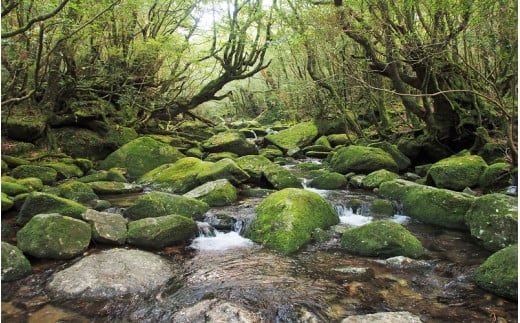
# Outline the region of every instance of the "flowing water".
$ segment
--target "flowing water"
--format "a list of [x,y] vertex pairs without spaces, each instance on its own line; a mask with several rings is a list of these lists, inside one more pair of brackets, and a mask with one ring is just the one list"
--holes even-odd
[[[517,303],[495,296],[480,289],[473,282],[472,277],[477,267],[491,254],[478,246],[468,233],[424,225],[402,215],[395,215],[389,218],[404,225],[423,243],[425,254],[416,260],[399,257],[387,259],[354,256],[342,249],[339,243],[341,232],[349,227],[361,225],[382,217],[370,213],[369,204],[376,196],[366,192],[350,190],[338,190],[330,191],[314,190],[326,198],[340,215],[341,223],[329,230],[327,238],[310,244],[294,255],[286,256],[265,249],[241,235],[254,218],[254,208],[262,199],[245,199],[233,206],[213,208],[207,213],[208,218],[223,213],[236,220],[233,230],[226,232],[216,230],[206,231],[188,245],[165,248],[157,253],[181,264],[180,279],[162,289],[158,294],[146,298],[132,297],[93,304],[85,304],[81,301],[56,304],[45,291],[45,285],[52,273],[68,266],[75,261],[33,260],[34,274],[24,279],[10,283],[2,283],[2,321],[7,322],[172,322],[175,313],[204,300],[218,299],[237,304],[262,318],[263,322],[338,322],[350,315],[395,311],[408,311],[421,317],[424,322],[517,322]],[[359,199],[362,205],[354,211],[348,207],[348,200]],[[89,253],[102,249],[107,246],[94,246]],[[128,202],[121,200],[120,206]]]

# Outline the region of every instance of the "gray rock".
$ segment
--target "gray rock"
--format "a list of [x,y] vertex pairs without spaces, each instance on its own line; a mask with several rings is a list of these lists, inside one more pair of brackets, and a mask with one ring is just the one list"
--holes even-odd
[[235,322],[251,323],[256,322],[262,322],[261,318],[256,314],[236,304],[235,304],[221,300],[213,299],[201,301],[190,307],[182,309],[175,314],[172,319],[172,322],[180,323],[203,322],[226,322],[230,323]]
[[52,277],[47,287],[50,292],[57,296],[67,298],[103,298],[107,299],[132,294],[144,294],[152,292],[167,283],[174,275],[174,266],[164,258],[149,252],[137,250],[112,249],[96,254],[87,256],[70,267],[56,273]]
[[399,322],[414,323],[419,323],[423,321],[417,316],[409,312],[402,312],[383,312],[372,314],[362,315],[358,315],[350,316],[341,321],[341,323],[395,323]]
[[97,242],[104,243],[117,244],[121,245],[125,243],[127,235],[127,224],[128,220],[121,215],[112,213],[100,212],[90,209],[88,209],[82,216],[84,220],[90,223],[92,230],[92,239]]

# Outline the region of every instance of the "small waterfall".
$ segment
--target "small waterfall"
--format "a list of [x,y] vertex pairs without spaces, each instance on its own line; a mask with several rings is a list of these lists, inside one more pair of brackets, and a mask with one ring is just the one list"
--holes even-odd
[[359,212],[353,212],[352,208],[342,205],[335,205],[334,208],[338,215],[340,219],[340,223],[355,226],[360,226],[372,222],[373,218],[372,216],[368,216],[362,215],[361,209],[355,210]]
[[205,222],[198,222],[199,229],[200,233],[199,237],[195,238],[190,246],[195,249],[209,251],[219,251],[237,248],[245,248],[255,246],[254,242],[249,239],[242,237],[239,233],[244,229],[245,223],[241,220],[236,220],[233,231],[225,232],[218,231]]

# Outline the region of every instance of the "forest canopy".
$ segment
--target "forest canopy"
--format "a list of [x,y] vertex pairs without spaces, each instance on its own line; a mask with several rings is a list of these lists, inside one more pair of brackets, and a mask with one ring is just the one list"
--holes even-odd
[[197,118],[213,124],[226,120],[255,120],[265,123],[279,121],[290,123],[315,118],[341,119],[346,131],[371,140],[394,139],[403,135],[424,135],[431,141],[454,152],[464,149],[474,149],[490,138],[506,143],[508,155],[516,162],[517,104],[517,1],[389,0],[317,1],[291,0],[256,1],[252,0],[125,0],[14,0],[2,2],[2,120],[18,114],[44,116],[47,129],[71,124],[98,129],[104,125],[119,125],[139,130],[157,128],[168,130],[183,117]]

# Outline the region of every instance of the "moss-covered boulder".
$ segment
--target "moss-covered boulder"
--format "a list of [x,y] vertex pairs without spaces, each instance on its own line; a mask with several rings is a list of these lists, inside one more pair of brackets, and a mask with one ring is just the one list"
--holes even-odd
[[168,164],[162,165],[146,173],[137,180],[138,184],[146,185],[158,190],[164,191],[172,193],[183,194],[196,187],[201,184],[200,183],[197,178],[198,174],[204,169],[208,167],[211,163],[202,161],[199,159],[192,157],[185,157],[172,164]]
[[98,181],[94,182],[90,182],[86,184],[91,187],[93,191],[97,194],[102,195],[125,194],[141,192],[143,190],[143,186],[138,184],[121,182],[111,181]]
[[329,190],[337,189],[347,186],[347,180],[345,175],[335,172],[326,172],[320,175],[312,180],[308,185],[314,188]]
[[120,147],[129,142],[138,138],[138,133],[133,128],[118,126],[116,127],[110,127],[106,134],[106,144],[115,149]]
[[197,181],[202,184],[210,181],[214,181],[220,179],[226,179],[230,181],[233,185],[238,185],[248,180],[249,176],[247,172],[242,169],[232,160],[228,158],[226,158],[213,163],[206,163],[204,167],[200,170],[196,177]]
[[229,159],[234,160],[240,156],[236,154],[231,152],[220,152],[218,153],[212,153],[208,154],[204,160],[210,162],[216,162],[223,159]]
[[1,195],[1,211],[4,212],[9,210],[14,206],[14,202],[13,199],[9,198],[10,197],[6,194],[2,192]]
[[475,282],[482,288],[500,296],[515,300],[518,300],[518,245],[515,244],[498,251],[489,257],[478,269],[475,274]]
[[74,201],[81,202],[85,202],[93,200],[98,199],[98,197],[92,188],[88,184],[78,181],[74,180],[70,180],[61,184],[57,187],[60,196]]
[[495,163],[486,168],[479,178],[479,187],[483,189],[484,193],[488,193],[504,191],[512,182],[511,166],[509,164],[500,162],[501,163]]
[[101,168],[107,170],[114,167],[123,167],[127,169],[129,176],[138,177],[155,168],[163,164],[172,163],[185,156],[179,150],[167,144],[149,137],[145,136],[133,140],[112,153],[100,163]]
[[1,188],[1,192],[6,194],[9,196],[15,196],[19,194],[28,193],[29,189],[25,186],[19,183],[16,180],[12,181],[6,179],[9,177],[3,176],[2,177]]
[[486,163],[482,157],[475,155],[466,155],[462,156],[454,156],[443,159],[435,163],[429,168],[427,176],[429,181],[437,187],[455,190],[462,190],[467,187],[475,187],[479,182],[480,177],[487,167]]
[[197,187],[190,191],[184,194],[185,197],[194,198],[202,201],[206,203],[210,206],[224,206],[233,204],[237,199],[237,189],[226,179],[220,179],[215,181],[209,182]]
[[202,143],[203,150],[210,153],[229,152],[237,154],[239,156],[250,155],[254,155],[259,153],[254,143],[248,141],[244,135],[240,132],[236,130],[230,130],[216,134],[208,139]]
[[341,245],[349,251],[364,256],[379,256],[383,257],[402,256],[416,258],[422,255],[423,249],[421,242],[400,224],[387,220],[379,220],[351,229],[344,232],[341,239]]
[[35,165],[21,165],[12,170],[12,176],[19,179],[22,178],[35,177],[41,179],[43,183],[48,185],[53,184],[56,180],[58,174],[56,170],[50,167],[41,166]]
[[393,172],[389,171],[385,169],[382,169],[372,172],[363,178],[362,183],[363,187],[367,189],[371,189],[378,188],[384,182],[391,181],[396,179],[399,178],[399,175]]
[[31,265],[29,261],[22,252],[19,248],[6,242],[2,241],[1,244],[1,281],[4,282],[9,281],[13,281],[24,277],[30,274],[32,270]]
[[40,166],[43,166],[53,168],[57,173],[57,178],[58,180],[65,179],[82,177],[84,174],[80,167],[71,162],[67,163],[68,162],[47,162],[45,163],[41,163]]
[[17,223],[24,224],[37,214],[46,213],[58,213],[62,215],[78,219],[81,219],[81,214],[86,211],[87,207],[77,202],[51,194],[40,192],[33,192],[28,195],[23,204],[17,217]]
[[34,177],[29,177],[25,178],[19,179],[15,182],[24,186],[28,189],[29,192],[37,191],[41,191],[44,187],[42,180],[38,178]]
[[283,151],[273,145],[269,145],[269,146],[260,149],[259,152],[260,155],[265,157],[269,159],[269,160],[273,160],[276,158],[283,157]]
[[504,152],[509,148],[507,148],[505,143],[502,143],[488,142],[479,150],[478,155],[482,157],[488,164],[491,164],[501,162],[505,162],[504,157]]
[[69,259],[81,254],[88,248],[91,238],[91,229],[88,224],[80,220],[54,213],[52,214],[39,214],[34,216],[30,220],[17,234],[17,245],[24,253],[38,258],[59,259]]
[[241,157],[236,160],[236,164],[242,169],[247,172],[250,177],[247,181],[257,184],[261,184],[265,168],[266,169],[274,165],[272,161],[266,157],[261,155],[249,155]]
[[118,214],[104,212],[100,212],[90,209],[89,209],[84,213],[82,214],[82,218],[91,225],[92,231],[92,239],[96,242],[110,244],[122,245],[126,242],[127,234],[127,226],[128,220],[123,217],[122,215]]
[[327,136],[328,141],[332,147],[336,147],[342,145],[346,146],[347,145],[350,143],[352,143],[352,139],[354,138],[349,138],[349,136],[347,134],[343,133],[339,133],[337,134],[331,134]]
[[479,240],[485,248],[492,251],[496,251],[512,244],[517,243],[518,239],[518,199],[513,197],[498,193],[494,193],[481,196],[475,200],[465,216],[466,222],[470,229],[471,235]]
[[128,225],[128,234],[127,241],[128,243],[139,247],[152,248],[156,249],[160,248],[188,240],[197,236],[198,232],[198,228],[196,222],[190,218],[178,215],[168,215],[152,218],[147,218],[130,222]]
[[379,192],[384,197],[398,200],[402,205],[404,214],[425,223],[437,225],[443,227],[457,229],[467,229],[465,216],[476,197],[446,189],[441,189],[398,179],[394,181],[385,182],[380,185]]
[[[2,112],[1,124],[3,132],[7,134],[12,139],[21,141],[30,142],[42,136],[46,127],[46,123],[47,117],[45,113],[36,109],[32,109],[28,107],[22,107],[24,108],[16,109],[3,109]],[[5,118],[4,114],[8,110],[9,116]]]
[[390,154],[379,148],[351,145],[351,146],[340,148],[333,154],[330,162],[332,169],[337,172],[344,174],[351,172],[367,174],[376,170],[385,169],[394,172],[398,172],[399,167]]
[[287,254],[297,251],[304,245],[312,240],[312,233],[317,228],[326,228],[332,225],[339,223],[339,218],[329,203],[322,197],[316,193],[301,189],[292,188],[288,188],[272,194],[266,198],[254,209],[257,217],[252,224],[247,235],[254,241],[262,244],[268,248]]
[[86,183],[102,181],[106,181],[126,183],[129,181],[125,178],[126,170],[118,167],[107,170],[109,171],[104,170],[98,171],[82,177],[76,180]]
[[279,190],[287,188],[302,188],[302,184],[300,180],[287,169],[283,167],[273,163],[270,167],[265,168],[263,172],[266,179],[273,187]]
[[147,194],[143,195],[138,198],[125,210],[123,215],[128,218],[133,220],[151,217],[156,217],[174,214],[185,216],[199,221],[203,219],[203,215],[209,208],[208,204],[202,201],[196,199],[180,195],[172,194],[164,192],[152,192]]
[[278,147],[285,152],[292,150],[297,150],[309,145],[312,144],[318,135],[318,129],[314,123],[315,122],[303,122],[296,125],[288,129],[283,130],[279,132],[266,135],[265,137],[265,141]]
[[390,200],[382,199],[374,199],[370,204],[370,211],[374,214],[387,216],[391,216],[394,215],[394,209],[393,204]]
[[409,168],[411,166],[411,162],[409,158],[403,153],[398,149],[397,145],[394,145],[387,142],[380,142],[372,144],[369,146],[379,148],[383,150],[392,156],[393,159],[396,163],[400,172],[405,170]]

